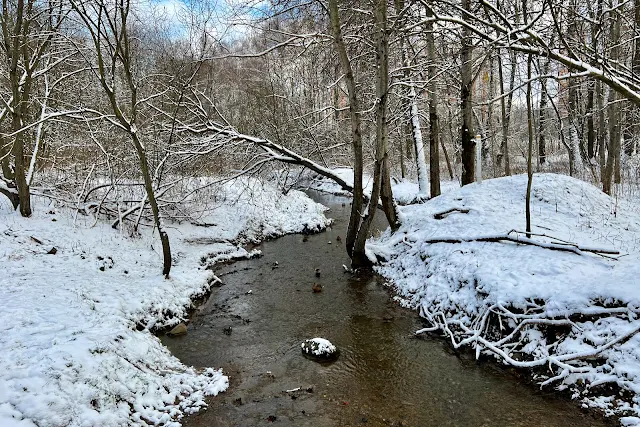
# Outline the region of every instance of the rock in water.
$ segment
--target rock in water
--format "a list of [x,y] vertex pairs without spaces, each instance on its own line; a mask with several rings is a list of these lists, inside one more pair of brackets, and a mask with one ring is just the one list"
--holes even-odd
[[301,348],[304,355],[318,361],[331,361],[336,359],[339,353],[336,347],[329,341],[323,338],[318,337],[306,340],[301,344]]
[[174,336],[185,335],[187,332],[187,327],[185,323],[180,323],[177,325],[166,334],[170,336]]

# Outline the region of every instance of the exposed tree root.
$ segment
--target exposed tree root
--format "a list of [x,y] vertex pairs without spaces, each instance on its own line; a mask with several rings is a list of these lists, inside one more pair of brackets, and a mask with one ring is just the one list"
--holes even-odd
[[[640,332],[640,321],[636,320],[640,314],[640,309],[627,306],[613,307],[592,306],[577,312],[558,313],[550,316],[546,305],[531,301],[526,309],[507,308],[500,304],[495,304],[484,308],[470,321],[463,322],[452,317],[450,313],[438,311],[430,313],[421,306],[420,315],[429,321],[432,325],[415,332],[419,334],[429,332],[442,331],[455,349],[467,346],[475,349],[477,358],[482,354],[489,354],[506,364],[517,368],[532,369],[547,369],[547,375],[538,376],[540,387],[561,383],[566,379],[569,386],[585,396],[593,388],[612,381],[624,389],[626,381],[618,375],[610,374],[611,380],[602,372],[609,356],[608,352],[627,341]],[[597,320],[606,318],[628,321],[629,325],[626,331],[617,335],[601,335],[602,340],[585,350],[570,352],[559,350],[566,339],[577,339],[584,334],[584,328]],[[586,335],[595,331],[589,330]]]

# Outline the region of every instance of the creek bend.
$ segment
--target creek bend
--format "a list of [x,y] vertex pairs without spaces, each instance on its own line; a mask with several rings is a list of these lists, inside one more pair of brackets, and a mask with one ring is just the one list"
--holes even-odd
[[[221,367],[231,380],[229,390],[208,401],[209,409],[183,420],[184,426],[294,426],[298,427],[361,426],[461,426],[583,427],[613,425],[613,421],[602,420],[580,410],[576,403],[537,391],[491,363],[476,363],[471,355],[454,355],[445,340],[413,337],[414,331],[425,326],[417,314],[394,303],[380,276],[352,277],[341,266],[350,264],[343,243],[336,241],[336,236],[344,236],[349,216],[349,199],[312,192],[310,196],[331,209],[326,214],[336,222],[325,232],[312,236],[290,235],[259,245],[264,257],[221,266],[215,270],[225,285],[213,290],[208,300],[194,313],[187,336],[161,339],[174,354],[188,365]],[[340,356],[335,363],[321,365],[302,356],[300,342],[313,337],[325,337],[339,348]],[[386,228],[383,214],[379,212],[373,230]],[[311,292],[314,282],[323,285],[322,293]],[[321,276],[316,279],[314,270],[320,268]]]

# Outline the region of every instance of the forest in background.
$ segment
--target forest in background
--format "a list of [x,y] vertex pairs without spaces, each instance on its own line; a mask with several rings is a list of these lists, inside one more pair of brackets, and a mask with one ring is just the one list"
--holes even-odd
[[[58,0],[54,1],[3,0],[0,81],[0,190],[24,216],[31,216],[31,194],[42,195],[110,219],[114,228],[123,227],[134,233],[140,225],[157,227],[164,251],[164,274],[171,269],[170,245],[161,220],[192,221],[198,212],[188,202],[210,187],[242,174],[271,174],[288,164],[301,165],[332,178],[331,168],[348,165],[354,169],[354,206],[346,244],[355,264],[365,264],[364,243],[377,204],[367,204],[362,181],[363,172],[373,175],[372,200],[379,196],[392,229],[399,227],[390,181],[403,178],[418,179],[423,197],[438,196],[441,179],[458,180],[464,185],[476,180],[476,143],[485,178],[537,171],[569,174],[598,185],[607,194],[637,187],[640,86],[640,1],[597,0],[541,1],[442,0],[349,2],[349,0],[215,3],[203,1],[152,4],[125,0]],[[196,177],[215,176],[201,185]]]

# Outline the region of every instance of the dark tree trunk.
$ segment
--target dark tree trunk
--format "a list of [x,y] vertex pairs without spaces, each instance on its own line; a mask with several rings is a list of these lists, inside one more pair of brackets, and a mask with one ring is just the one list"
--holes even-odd
[[[541,83],[542,89],[540,94],[539,113],[538,152],[538,156],[540,165],[544,165],[546,162],[546,138],[547,106],[548,99],[547,101],[546,79],[542,78]],[[544,66],[542,69],[542,74],[544,75],[548,73],[550,61],[546,61]]]
[[388,42],[387,19],[387,0],[377,0],[375,4],[375,30],[376,60],[377,64],[376,71],[376,144],[373,188],[366,215],[363,219],[357,235],[352,258],[352,266],[357,267],[370,264],[371,260],[367,258],[365,251],[366,240],[378,206],[378,200],[382,200],[382,207],[392,230],[396,230],[399,226],[396,208],[391,191],[390,174],[388,159],[388,132],[387,113],[388,91]]
[[[640,133],[640,108],[635,104],[631,104],[627,122],[628,124],[630,138],[625,145],[625,153],[632,156],[637,149],[638,137]],[[634,28],[633,32],[634,40],[634,51],[632,61],[632,70],[633,78],[637,81],[640,77],[640,42],[638,39],[640,36],[640,0],[634,0]]]
[[[533,128],[532,87],[531,79],[532,71],[532,55],[530,53],[527,59],[527,77],[528,81],[527,88],[527,115],[528,137],[527,170],[527,178],[528,176],[526,195],[526,227],[527,237],[531,238],[531,194],[533,175],[533,147],[534,141]],[[523,0],[524,4],[527,0]],[[526,8],[524,11],[526,15]]]
[[[24,150],[25,138],[25,133],[20,131],[27,119],[30,99],[30,93],[32,81],[30,57],[27,39],[29,32],[29,27],[31,23],[29,13],[32,9],[33,4],[29,2],[25,5],[25,0],[17,0],[13,28],[8,27],[12,24],[6,20],[6,15],[2,20],[2,28],[5,48],[7,52],[9,62],[8,67],[12,98],[10,107],[11,113],[11,131],[15,134],[11,151],[14,163],[12,172],[14,185],[17,191],[20,212],[23,217],[30,217],[32,213],[29,184],[26,179],[25,156]],[[20,66],[20,59],[24,62],[25,71]]]
[[598,110],[598,122],[597,145],[599,162],[601,174],[601,181],[604,182],[604,178],[606,165],[606,157],[605,136],[606,132],[605,121],[604,92],[603,90],[604,86],[598,81],[596,84],[597,104]]
[[502,135],[502,140],[499,154],[496,159],[496,163],[500,169],[503,160],[504,162],[504,173],[507,177],[511,174],[508,144],[509,129],[510,123],[511,109],[513,97],[513,90],[515,82],[515,54],[510,51],[511,68],[509,88],[505,99],[504,78],[502,61],[498,61],[498,70],[501,95],[501,113]]
[[357,95],[355,77],[346,49],[345,43],[342,35],[340,19],[337,0],[329,0],[328,2],[331,27],[334,42],[345,78],[349,102],[349,109],[351,128],[351,139],[354,158],[354,181],[353,200],[348,228],[345,240],[347,252],[352,259],[355,244],[362,217],[364,200],[363,185],[363,156],[361,123],[359,101]]
[[[440,175],[440,161],[439,152],[440,138],[439,119],[437,109],[437,91],[436,78],[437,74],[435,45],[433,31],[433,24],[430,20],[425,26],[426,40],[429,62],[428,70],[429,92],[429,118],[430,128],[429,141],[430,163],[430,198],[436,197],[441,194]],[[426,14],[427,18],[432,16],[431,9],[427,7]]]
[[[618,93],[614,90],[610,90],[609,95],[608,117],[609,127],[609,140],[607,157],[605,170],[602,177],[603,191],[607,194],[611,194],[612,181],[617,170],[616,178],[618,178],[619,170],[620,140],[621,136],[620,121],[620,106]],[[616,14],[610,25],[610,31],[611,41],[613,45],[610,52],[610,57],[612,61],[617,61],[619,54],[619,49],[617,45],[620,37],[620,17]]]
[[594,100],[595,96],[594,83],[593,81],[589,81],[588,85],[587,104],[586,109],[587,107],[587,156],[590,161],[594,156],[595,138],[594,115],[595,114],[594,107]]
[[[473,122],[472,99],[472,52],[473,48],[470,30],[463,26],[462,32],[461,65],[461,128],[460,132],[462,152],[461,154],[462,166],[462,174],[461,181],[463,186],[474,182],[475,178],[475,140],[472,126]],[[462,9],[471,13],[471,4],[470,0],[462,0]]]

